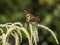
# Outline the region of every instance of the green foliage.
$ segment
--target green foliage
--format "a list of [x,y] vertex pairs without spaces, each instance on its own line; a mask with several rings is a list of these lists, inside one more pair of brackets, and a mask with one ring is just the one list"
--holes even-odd
[[[34,16],[38,16],[40,18],[40,22],[38,23],[45,25],[49,27],[54,31],[55,31],[59,41],[60,43],[60,35],[59,37],[60,33],[60,0],[0,0],[0,23],[14,22],[18,22],[17,21],[24,23],[23,24],[26,22],[26,18],[24,14],[24,9],[26,9],[31,12]],[[44,33],[41,32],[42,37],[43,36],[46,36],[47,35],[47,37],[48,35],[50,39],[51,36],[49,35],[48,34],[46,31],[47,34],[45,35],[42,34]],[[50,43],[48,39],[47,42],[49,42],[49,45],[51,43],[51,41]],[[39,35],[40,37],[40,32]],[[46,41],[45,39],[44,41]],[[55,44],[54,42],[53,44]],[[44,32],[44,31],[43,30],[43,32]]]

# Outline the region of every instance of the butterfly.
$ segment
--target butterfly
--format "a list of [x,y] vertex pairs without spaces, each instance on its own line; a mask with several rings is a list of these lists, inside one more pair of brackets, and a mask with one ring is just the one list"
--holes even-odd
[[24,14],[26,15],[27,21],[33,22],[40,21],[39,17],[36,17],[31,14],[31,13],[26,10],[24,10]]

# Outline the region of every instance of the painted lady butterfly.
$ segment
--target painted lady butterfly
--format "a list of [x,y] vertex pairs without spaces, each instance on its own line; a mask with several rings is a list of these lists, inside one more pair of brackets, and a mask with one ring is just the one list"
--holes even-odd
[[39,17],[36,17],[34,16],[26,10],[24,10],[24,12],[28,21],[35,22],[36,21],[40,21]]

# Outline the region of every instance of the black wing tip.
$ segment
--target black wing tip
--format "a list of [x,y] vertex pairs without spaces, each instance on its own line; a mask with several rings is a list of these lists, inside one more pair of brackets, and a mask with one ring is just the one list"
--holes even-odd
[[28,14],[29,13],[25,8],[24,13],[24,14]]

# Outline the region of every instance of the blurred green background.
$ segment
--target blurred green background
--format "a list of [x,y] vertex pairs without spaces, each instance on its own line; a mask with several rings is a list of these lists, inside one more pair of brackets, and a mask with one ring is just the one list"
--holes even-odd
[[[0,23],[14,22],[18,22],[17,21],[24,23],[26,22],[26,18],[24,14],[24,10],[26,9],[30,12],[35,16],[39,16],[40,20],[40,22],[39,23],[47,26],[53,30],[57,37],[60,43],[60,0],[0,0]],[[41,29],[40,31],[39,29],[39,36],[40,40],[39,38],[40,42],[37,44],[42,45],[57,45],[52,35],[47,31]],[[42,30],[42,31],[41,32],[41,30]]]

